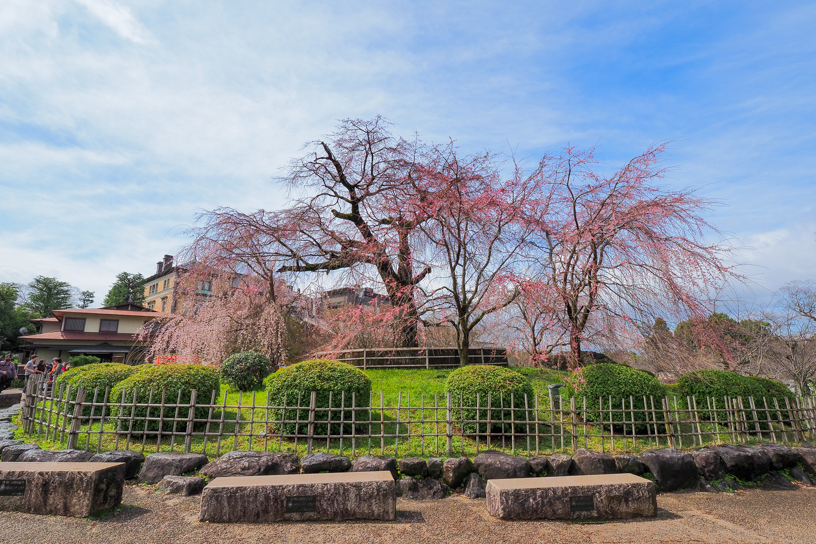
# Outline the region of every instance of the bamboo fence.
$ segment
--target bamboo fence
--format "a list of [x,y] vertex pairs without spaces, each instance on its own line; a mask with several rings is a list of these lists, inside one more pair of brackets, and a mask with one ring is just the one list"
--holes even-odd
[[608,452],[634,452],[658,447],[690,448],[723,443],[738,444],[762,441],[797,443],[816,438],[816,404],[812,396],[790,399],[649,397],[621,399],[600,399],[588,407],[586,398],[535,396],[522,398],[477,398],[469,404],[449,394],[415,398],[399,394],[395,402],[386,402],[382,393],[363,400],[353,395],[328,395],[328,402],[316,392],[274,405],[265,392],[240,394],[237,402],[228,402],[228,396],[200,399],[194,390],[189,399],[169,398],[165,391],[150,391],[144,403],[134,391],[125,393],[118,402],[110,402],[110,389],[83,390],[64,387],[52,392],[47,383],[30,380],[22,411],[23,432],[75,449],[98,451],[118,450],[198,452],[217,456],[228,451],[285,451],[299,453],[326,452],[347,455],[435,456],[474,455],[489,449],[527,456],[575,452],[579,447]]

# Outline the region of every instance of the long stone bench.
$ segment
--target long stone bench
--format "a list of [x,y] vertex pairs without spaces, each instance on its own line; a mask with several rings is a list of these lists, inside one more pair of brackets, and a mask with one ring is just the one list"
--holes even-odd
[[15,511],[36,514],[45,514],[78,517],[85,517],[102,512],[117,506],[121,503],[124,483],[125,467],[124,463],[64,462],[0,462],[0,511]]
[[491,479],[486,486],[487,513],[504,520],[559,519],[610,519],[655,516],[657,509],[655,484],[649,480],[630,474],[597,475],[504,479]]
[[270,522],[286,520],[298,521],[313,520],[331,520],[336,521],[356,519],[381,520],[394,520],[396,513],[396,497],[395,482],[390,471],[327,473],[261,476],[223,477],[214,479],[203,490],[199,517],[201,521],[224,523],[237,522]]

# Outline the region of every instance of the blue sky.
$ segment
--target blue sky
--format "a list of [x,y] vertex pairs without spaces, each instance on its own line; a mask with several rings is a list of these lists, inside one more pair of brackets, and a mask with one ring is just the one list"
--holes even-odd
[[816,7],[813,3],[575,2],[484,3],[480,2],[314,2],[107,0],[3,0],[0,4],[0,281],[27,282],[37,274],[57,276],[80,288],[95,290],[99,304],[118,271],[151,273],[158,259],[185,244],[184,232],[199,211],[220,206],[275,209],[286,201],[271,181],[306,142],[330,132],[339,118],[385,116],[395,123],[395,132],[440,142],[455,138],[464,151],[495,150],[533,159],[571,143],[582,148],[597,145],[602,168],[611,170],[655,142],[669,141],[667,186],[697,188],[701,195],[721,202],[706,215],[737,247],[734,257],[753,281],[752,293],[761,298],[791,279],[816,279]]

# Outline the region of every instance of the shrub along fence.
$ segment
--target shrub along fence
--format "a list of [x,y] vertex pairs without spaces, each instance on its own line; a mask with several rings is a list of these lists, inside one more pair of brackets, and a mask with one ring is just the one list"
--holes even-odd
[[474,455],[486,449],[501,450],[520,455],[539,455],[562,452],[571,454],[580,447],[604,451],[638,451],[661,447],[685,448],[717,443],[743,443],[756,441],[801,442],[816,438],[816,404],[813,397],[789,399],[648,397],[641,399],[599,399],[595,409],[587,409],[587,398],[525,395],[522,403],[513,398],[476,397],[475,402],[465,403],[452,394],[415,398],[400,394],[395,403],[385,404],[382,393],[363,399],[342,394],[322,408],[317,401],[317,393],[271,405],[266,392],[239,394],[237,402],[228,402],[227,394],[200,400],[194,391],[188,403],[168,397],[164,391],[150,391],[147,397],[127,391],[118,402],[110,402],[110,388],[70,391],[70,385],[52,391],[46,383],[30,380],[22,413],[23,432],[73,448],[91,450],[138,449],[142,451],[181,451],[220,455],[227,451],[290,451],[300,454],[323,451],[354,457],[375,454],[401,456]]

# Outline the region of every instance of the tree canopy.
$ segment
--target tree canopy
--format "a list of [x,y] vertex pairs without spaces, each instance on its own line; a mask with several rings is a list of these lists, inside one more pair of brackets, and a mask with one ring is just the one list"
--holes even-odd
[[104,300],[104,306],[114,306],[127,303],[129,301],[139,305],[143,305],[145,297],[144,290],[145,280],[141,273],[131,274],[126,272],[122,272],[116,276],[116,280],[108,292]]

